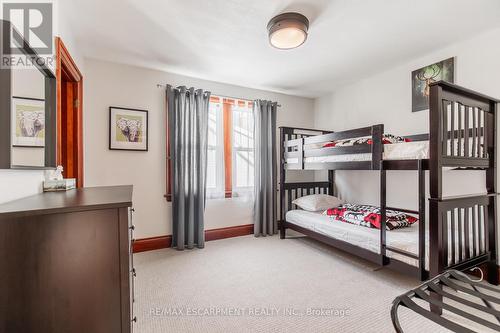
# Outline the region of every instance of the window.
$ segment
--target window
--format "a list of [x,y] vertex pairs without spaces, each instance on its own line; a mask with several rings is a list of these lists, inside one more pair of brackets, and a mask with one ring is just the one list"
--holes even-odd
[[223,162],[224,156],[224,142],[223,119],[223,103],[219,102],[219,99],[215,99],[212,97],[210,101],[208,123],[208,141],[207,164],[207,180],[206,184],[207,190],[207,196],[212,197],[224,193],[224,166]]
[[[211,96],[209,107],[208,130],[207,165],[207,198],[226,198],[250,195],[253,193],[254,179],[254,129],[253,106],[252,101]],[[168,166],[167,173],[167,200],[171,201],[170,166],[169,160],[167,159]],[[170,156],[168,147],[169,143],[167,141],[167,156]]]
[[251,101],[232,99],[212,96],[210,101],[209,114],[209,124],[207,170],[207,194],[209,198],[242,196],[253,192],[254,165],[254,142],[253,133],[254,129],[252,103]]
[[232,111],[233,120],[232,125],[233,143],[232,148],[232,158],[233,166],[232,170],[233,174],[233,191],[240,192],[246,190],[252,190],[254,183],[254,121],[252,107],[247,103],[243,101],[239,101],[236,105],[233,106]]

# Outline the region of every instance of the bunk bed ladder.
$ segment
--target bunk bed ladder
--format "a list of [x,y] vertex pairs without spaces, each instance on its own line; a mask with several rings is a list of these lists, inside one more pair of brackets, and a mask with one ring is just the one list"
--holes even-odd
[[[381,160],[380,173],[380,212],[381,218],[380,241],[380,254],[382,258],[382,262],[385,266],[389,261],[387,257],[387,251],[393,252],[413,259],[418,260],[418,275],[421,280],[425,280],[428,276],[425,265],[425,193],[426,189],[425,182],[425,170],[423,160],[419,159],[418,162],[418,211],[401,208],[391,207],[387,206],[387,170],[384,169],[383,164]],[[387,210],[391,210],[398,211],[415,215],[418,215],[419,225],[418,254],[413,253],[389,246],[386,243],[387,239],[386,224],[386,220]]]

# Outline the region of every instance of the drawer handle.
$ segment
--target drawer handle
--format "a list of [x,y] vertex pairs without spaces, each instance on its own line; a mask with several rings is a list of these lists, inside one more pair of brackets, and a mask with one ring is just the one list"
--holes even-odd
[[131,230],[135,230],[135,226],[133,225],[132,225],[128,228]]
[[135,316],[132,320],[132,322],[137,322],[137,317]]
[[133,268],[132,271],[131,270],[133,276],[136,277],[137,276],[135,268]]
[[130,209],[131,212],[135,212],[135,209],[133,208]]

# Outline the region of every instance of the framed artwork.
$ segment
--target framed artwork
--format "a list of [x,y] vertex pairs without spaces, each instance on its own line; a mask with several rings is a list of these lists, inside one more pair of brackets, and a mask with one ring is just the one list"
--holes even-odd
[[114,150],[123,150],[148,151],[148,111],[128,108],[114,107],[109,107],[109,149]]
[[454,57],[426,66],[412,72],[412,112],[415,112],[429,109],[429,102],[430,84],[434,82],[442,80],[447,82],[454,83]]
[[19,147],[38,147],[43,148],[45,145],[45,100],[43,99],[20,97],[12,96],[11,121],[12,145]]

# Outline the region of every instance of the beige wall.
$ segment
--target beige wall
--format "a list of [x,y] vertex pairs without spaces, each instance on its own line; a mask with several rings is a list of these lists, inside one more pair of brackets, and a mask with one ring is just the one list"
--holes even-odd
[[[278,101],[282,106],[278,111],[278,126],[285,125],[311,127],[313,123],[313,100],[208,81],[137,67],[89,59],[85,59],[85,79],[84,83],[85,99],[84,105],[85,167],[85,186],[94,186],[128,184],[134,184],[134,198],[136,234],[137,238],[171,234],[171,204],[166,202],[163,196],[165,192],[165,90],[157,87],[158,83],[192,86],[210,91],[215,94],[237,97],[245,99],[266,99]],[[113,151],[108,149],[109,106],[128,107],[149,110],[149,152]],[[207,200],[205,229],[210,229],[252,223],[252,203],[234,199]],[[313,175],[308,175],[311,180]]]

